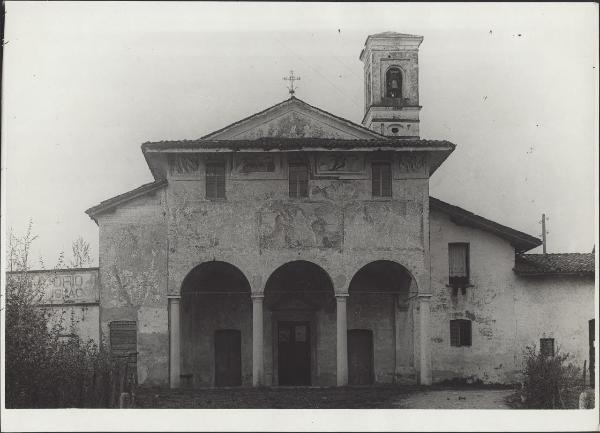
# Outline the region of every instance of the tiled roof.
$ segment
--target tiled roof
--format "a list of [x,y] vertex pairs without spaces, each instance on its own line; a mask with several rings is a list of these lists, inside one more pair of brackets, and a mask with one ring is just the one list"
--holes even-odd
[[526,233],[522,232],[475,214],[457,206],[442,201],[433,197],[429,197],[430,208],[448,214],[453,222],[457,224],[476,228],[487,231],[509,241],[514,247],[517,252],[523,252],[541,245],[542,241],[539,239]]
[[583,274],[594,275],[595,265],[595,257],[594,253],[559,253],[557,254],[521,254],[516,256],[514,270],[517,274],[526,276],[543,275],[585,275]]
[[168,181],[165,179],[157,180],[143,185],[139,187],[103,201],[99,204],[88,209],[84,212],[97,223],[96,216],[101,213],[112,209],[121,204],[140,196],[144,195],[167,185]]
[[258,139],[246,140],[210,140],[206,139],[171,141],[147,142],[142,144],[142,150],[164,150],[176,147],[183,150],[206,149],[221,149],[240,150],[247,149],[274,150],[289,150],[310,148],[341,149],[368,148],[372,149],[381,148],[407,148],[424,149],[434,147],[446,150],[455,150],[455,145],[449,141],[441,140],[401,139],[355,139],[301,138],[263,137]]

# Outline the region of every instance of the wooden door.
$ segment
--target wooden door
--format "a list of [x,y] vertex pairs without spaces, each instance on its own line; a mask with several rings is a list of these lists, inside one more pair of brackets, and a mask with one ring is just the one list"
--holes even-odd
[[241,331],[237,330],[217,330],[215,333],[215,386],[241,386]]
[[355,330],[348,330],[348,339],[347,343],[348,351],[348,381],[350,385],[369,385],[373,383],[373,335],[371,330],[353,329]]
[[278,322],[278,381],[279,385],[291,385],[295,386],[306,385],[310,385],[310,327],[308,322]]

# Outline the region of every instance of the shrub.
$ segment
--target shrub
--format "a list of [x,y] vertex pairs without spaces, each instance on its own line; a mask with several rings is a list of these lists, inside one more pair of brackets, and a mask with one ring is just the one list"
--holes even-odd
[[528,346],[525,350],[524,360],[525,364],[523,372],[525,377],[522,390],[525,407],[542,409],[577,408],[578,397],[583,388],[581,376],[581,369],[569,362],[570,354],[561,352],[558,348],[553,356],[545,356],[536,350],[536,346]]
[[42,282],[34,283],[29,272],[28,262],[29,248],[35,237],[31,235],[31,222],[24,238],[17,238],[11,233],[8,240],[8,269],[14,271],[6,278],[5,319],[5,395],[7,408],[113,407],[117,405],[120,392],[128,391],[134,371],[128,371],[126,360],[114,359],[103,344],[98,345],[92,340],[84,341],[76,335],[73,316],[68,327],[64,317],[56,317],[38,304],[42,298]]

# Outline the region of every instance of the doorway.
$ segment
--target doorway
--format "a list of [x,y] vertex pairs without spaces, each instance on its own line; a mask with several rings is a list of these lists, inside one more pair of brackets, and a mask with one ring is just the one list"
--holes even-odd
[[310,329],[309,322],[278,322],[278,381],[279,385],[295,386],[310,385],[311,381],[310,356]]
[[348,381],[349,385],[369,385],[373,384],[373,334],[371,330],[359,329],[348,330],[348,338],[347,342],[348,352]]
[[215,387],[232,386],[241,386],[242,382],[241,377],[241,331],[237,330],[217,330],[215,333]]

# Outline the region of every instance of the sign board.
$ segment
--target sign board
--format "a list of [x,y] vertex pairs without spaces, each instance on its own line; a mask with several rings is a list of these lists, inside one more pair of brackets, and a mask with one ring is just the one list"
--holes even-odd
[[99,303],[99,297],[98,268],[90,268],[88,269],[74,269],[39,271],[34,271],[30,272],[31,283],[32,287],[40,289],[43,293],[41,303],[46,304],[83,304]]

